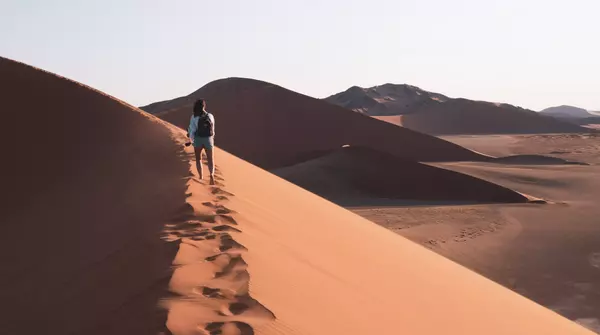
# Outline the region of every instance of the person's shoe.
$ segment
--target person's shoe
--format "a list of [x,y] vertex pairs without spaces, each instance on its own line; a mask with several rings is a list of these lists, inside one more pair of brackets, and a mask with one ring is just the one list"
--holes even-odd
[[215,185],[216,183],[214,176],[210,176],[210,185]]

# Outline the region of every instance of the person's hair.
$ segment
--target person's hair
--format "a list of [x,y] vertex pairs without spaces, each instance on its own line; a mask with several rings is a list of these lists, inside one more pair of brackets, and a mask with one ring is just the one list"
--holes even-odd
[[193,112],[194,116],[198,116],[202,115],[205,111],[206,104],[204,99],[200,99],[196,101],[193,108]]

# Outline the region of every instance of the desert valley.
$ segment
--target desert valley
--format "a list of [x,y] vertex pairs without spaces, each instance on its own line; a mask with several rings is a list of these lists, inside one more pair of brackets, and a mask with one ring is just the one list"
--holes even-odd
[[[188,95],[138,108],[83,84],[7,58],[0,58],[0,84],[3,110],[2,145],[2,262],[4,269],[0,287],[3,303],[0,329],[7,334],[268,334],[370,334],[553,335],[600,333],[600,136],[598,115],[567,106],[541,113],[508,104],[452,98],[408,85],[387,84],[370,88],[354,87],[325,99],[312,98],[268,82],[242,78],[216,79]],[[184,146],[193,103],[206,98],[208,110],[216,116],[217,185],[199,179],[194,167],[192,148]]]

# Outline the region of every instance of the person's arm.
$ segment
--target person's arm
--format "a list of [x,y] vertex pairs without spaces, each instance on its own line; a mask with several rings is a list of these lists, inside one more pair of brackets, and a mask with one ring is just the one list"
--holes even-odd
[[190,123],[188,129],[188,136],[190,139],[192,143],[193,143],[196,131],[197,131],[197,124],[198,123],[194,122],[194,117],[193,115],[190,119]]
[[216,136],[215,127],[215,119],[213,114],[210,114],[211,119],[212,123],[212,128],[213,138],[215,134]]

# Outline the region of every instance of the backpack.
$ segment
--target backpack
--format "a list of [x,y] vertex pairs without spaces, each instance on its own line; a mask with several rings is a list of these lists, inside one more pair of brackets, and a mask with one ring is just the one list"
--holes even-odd
[[214,132],[213,123],[208,113],[203,113],[198,119],[197,129],[195,135],[197,137],[210,137],[214,136]]

